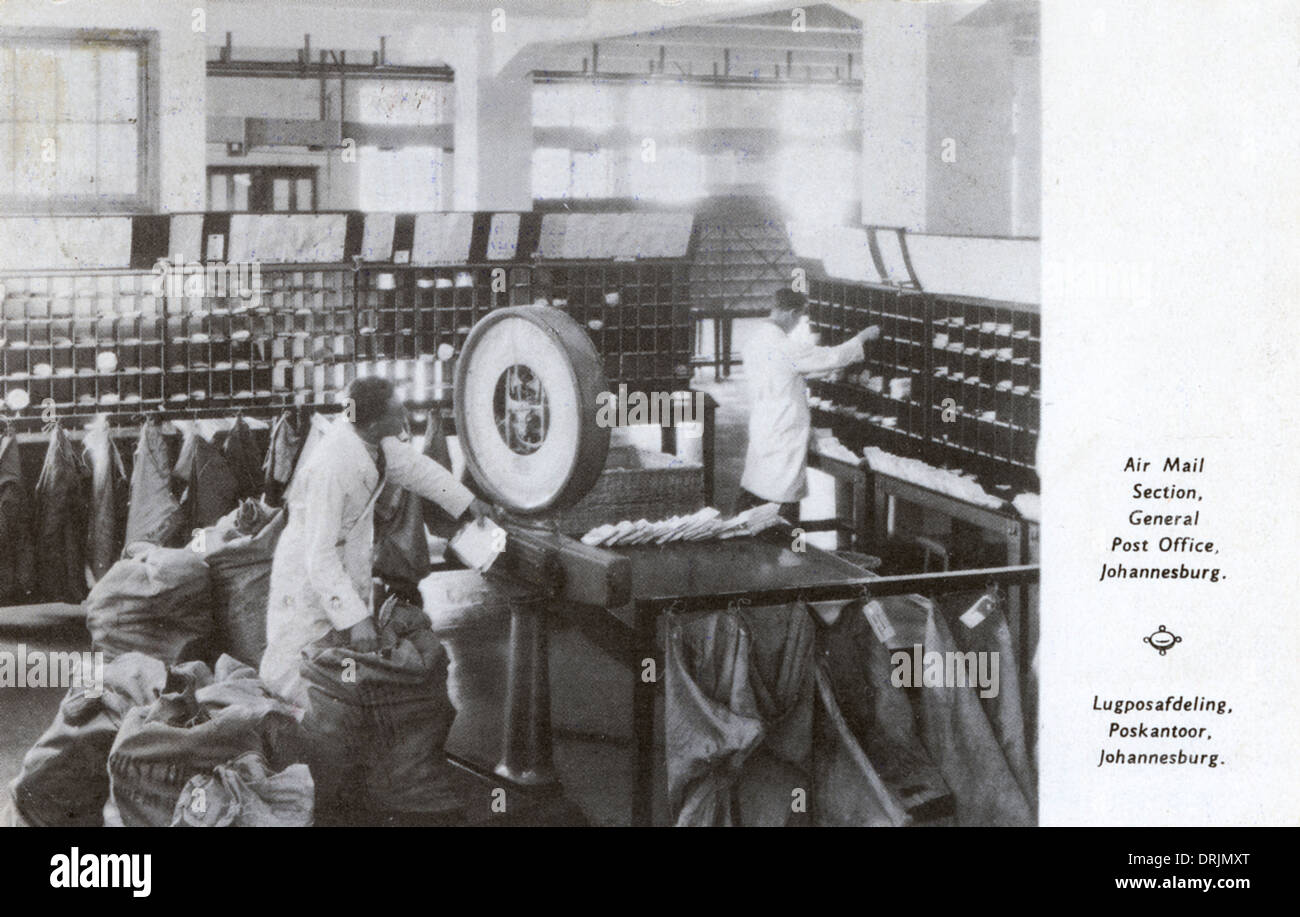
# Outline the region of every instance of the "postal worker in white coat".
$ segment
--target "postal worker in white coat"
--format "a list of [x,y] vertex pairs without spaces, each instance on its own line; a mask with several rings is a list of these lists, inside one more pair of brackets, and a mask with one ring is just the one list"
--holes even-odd
[[302,649],[332,630],[342,632],[359,652],[373,651],[378,645],[372,610],[373,505],[386,480],[440,505],[453,518],[485,515],[491,510],[442,466],[397,437],[404,429],[405,413],[390,381],[374,377],[356,380],[349,389],[350,410],[328,423],[308,454],[302,456],[286,497],[288,520],[273,557],[267,619],[267,647],[260,665],[259,676],[274,692],[305,710],[308,701],[299,671]]
[[810,376],[822,375],[864,360],[864,344],[879,338],[880,328],[873,325],[835,347],[820,347],[790,335],[806,314],[807,297],[789,288],[778,289],[769,317],[757,326],[743,349],[743,368],[751,399],[746,458],[736,512],[765,503],[782,503],[782,516],[791,522],[798,522],[799,503],[807,494],[806,467],[812,425],[805,380]]

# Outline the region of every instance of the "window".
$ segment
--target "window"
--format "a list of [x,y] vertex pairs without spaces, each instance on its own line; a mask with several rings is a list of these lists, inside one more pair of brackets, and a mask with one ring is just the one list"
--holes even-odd
[[533,122],[538,131],[532,162],[533,197],[537,200],[573,199],[578,200],[625,199],[679,205],[710,195],[773,195],[801,215],[813,208],[824,214],[854,214],[860,192],[861,94],[851,87],[781,83],[766,86],[724,87],[672,80],[603,80],[546,82],[543,78],[533,85]]
[[618,158],[607,149],[576,150],[543,147],[534,150],[532,160],[532,179],[534,196],[538,198],[562,198],[599,199],[617,196]]
[[359,151],[360,179],[360,209],[367,212],[401,211],[406,212],[422,212],[448,209],[451,199],[450,156],[444,149],[431,147],[410,147],[394,150],[387,150],[374,147],[361,147]]
[[150,34],[138,33],[19,29],[0,31],[0,210],[20,212],[129,212],[153,209],[156,199],[156,167],[149,73],[153,52]]
[[637,198],[665,202],[687,202],[704,195],[708,161],[690,149],[669,147],[658,149],[655,157],[649,163],[641,155],[629,159],[632,196]]
[[406,80],[362,81],[357,86],[357,118],[361,123],[396,130],[398,135],[384,139],[373,136],[359,148],[359,205],[363,211],[392,212],[429,212],[449,209],[454,198],[451,177],[453,151],[439,145],[434,127],[455,121],[455,86],[446,82]]
[[621,84],[597,83],[536,83],[533,94],[533,124],[539,127],[562,127],[582,129],[598,132],[607,130],[618,123],[618,115],[623,105],[624,88]]
[[316,191],[317,169],[313,167],[241,167],[224,166],[208,168],[208,211],[254,212],[278,212],[311,211],[316,210]]
[[360,81],[357,90],[357,121],[368,124],[419,125],[434,125],[454,122],[454,87],[451,83],[406,80]]
[[860,158],[854,153],[831,146],[811,144],[785,146],[776,157],[772,188],[790,218],[799,221],[809,221],[835,225],[851,219],[857,206],[856,195],[847,189],[855,189],[859,180]]

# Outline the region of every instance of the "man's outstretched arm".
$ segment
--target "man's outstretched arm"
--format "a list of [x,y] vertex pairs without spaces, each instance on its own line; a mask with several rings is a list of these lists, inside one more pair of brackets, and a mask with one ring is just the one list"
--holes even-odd
[[791,341],[789,357],[796,372],[805,375],[817,375],[827,373],[864,360],[864,345],[879,338],[880,330],[878,326],[871,326],[839,345],[826,347],[810,346],[800,346]]

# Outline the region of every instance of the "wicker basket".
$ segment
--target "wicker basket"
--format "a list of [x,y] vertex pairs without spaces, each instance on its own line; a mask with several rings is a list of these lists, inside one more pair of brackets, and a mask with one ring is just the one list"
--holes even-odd
[[578,504],[552,517],[564,533],[579,535],[599,525],[639,519],[654,521],[699,510],[706,505],[704,470],[700,464],[688,464],[673,455],[626,446],[611,448],[604,470],[594,486]]

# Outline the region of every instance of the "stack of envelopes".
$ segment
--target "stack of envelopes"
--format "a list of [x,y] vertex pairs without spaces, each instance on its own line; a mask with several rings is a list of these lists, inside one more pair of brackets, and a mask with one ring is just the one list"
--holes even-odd
[[583,543],[592,546],[608,547],[647,544],[663,544],[682,541],[695,542],[752,536],[782,522],[778,504],[764,504],[746,511],[729,519],[722,519],[720,511],[710,506],[688,515],[675,516],[654,523],[645,519],[602,525],[587,532],[581,539]]

